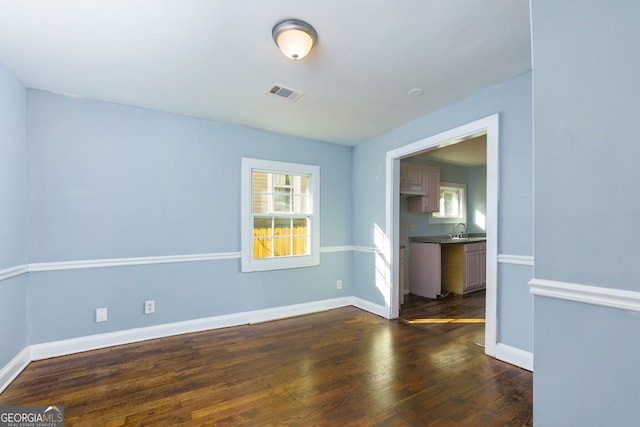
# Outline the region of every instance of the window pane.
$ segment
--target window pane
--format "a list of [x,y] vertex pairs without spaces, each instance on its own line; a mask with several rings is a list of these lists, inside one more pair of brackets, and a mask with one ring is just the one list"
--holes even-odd
[[304,195],[300,196],[293,196],[293,213],[298,214],[306,214],[311,213],[311,207],[310,203],[309,196]]
[[269,208],[271,196],[266,194],[252,194],[252,213],[269,213]]
[[292,234],[291,225],[291,218],[275,218],[274,223],[274,256],[278,257],[283,256],[291,256],[291,232]]
[[291,207],[291,197],[290,192],[279,192],[274,193],[274,212],[292,212]]
[[287,217],[281,218],[283,217],[275,217],[274,221],[274,225],[276,229],[280,228],[281,229],[285,229],[287,230],[287,234],[290,234],[289,230],[291,225],[292,219]]
[[268,224],[265,219],[254,219],[254,225],[253,254],[254,258],[267,258],[273,256],[273,230],[271,227],[271,219],[268,220]]
[[[294,218],[293,221],[293,226],[296,227],[301,227],[306,229],[309,225],[309,218],[305,217],[301,218]],[[306,230],[304,234],[308,233],[306,232]]]
[[261,192],[269,192],[269,181],[268,177],[272,174],[266,172],[262,172],[252,171],[252,193]]
[[291,182],[290,175],[286,174],[274,174],[274,186],[278,187],[283,186],[290,186]]
[[258,229],[262,228],[267,229],[269,230],[268,234],[273,236],[272,226],[273,222],[273,218],[269,217],[254,217],[254,229]]
[[445,216],[458,216],[458,193],[454,191],[442,191],[442,197],[441,202],[442,200],[443,211]]
[[291,248],[292,238],[289,236],[285,237],[274,237],[274,257],[288,256],[292,256],[292,250]]
[[293,255],[305,255],[309,254],[310,250],[309,245],[309,238],[308,234],[310,229],[309,224],[308,218],[295,218],[293,221]]
[[295,176],[294,179],[294,193],[299,194],[309,194],[309,177],[307,176]]

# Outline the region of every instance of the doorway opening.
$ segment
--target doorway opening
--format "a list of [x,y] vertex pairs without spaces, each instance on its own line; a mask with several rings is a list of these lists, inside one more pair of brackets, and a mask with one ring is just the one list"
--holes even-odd
[[[439,148],[433,148],[401,159],[400,200],[400,232],[399,319],[404,323],[484,347],[486,278],[485,273],[486,203],[486,132]],[[415,195],[418,177],[423,179],[421,187],[428,195]]]
[[400,221],[400,161],[436,149],[446,147],[481,136],[486,136],[486,215],[483,220],[486,231],[486,265],[485,316],[486,320],[484,338],[485,353],[491,356],[495,356],[497,329],[497,244],[498,233],[497,226],[498,202],[498,160],[499,116],[496,114],[424,139],[391,151],[387,153],[387,213],[387,229],[391,250],[392,287],[389,309],[389,318],[397,318],[399,314],[400,296],[400,246],[401,242]]

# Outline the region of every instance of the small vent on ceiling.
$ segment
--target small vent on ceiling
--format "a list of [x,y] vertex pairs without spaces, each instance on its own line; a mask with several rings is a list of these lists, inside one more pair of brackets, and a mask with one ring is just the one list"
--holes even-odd
[[304,94],[301,92],[285,87],[281,85],[274,84],[268,89],[266,93],[275,96],[283,98],[288,99],[295,102],[301,98]]

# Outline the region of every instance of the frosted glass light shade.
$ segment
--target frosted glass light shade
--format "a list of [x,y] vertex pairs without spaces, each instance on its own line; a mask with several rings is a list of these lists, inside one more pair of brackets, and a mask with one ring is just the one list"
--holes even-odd
[[287,57],[294,60],[302,59],[308,54],[317,38],[317,34],[311,25],[303,21],[291,19],[283,21],[274,26],[272,33],[273,38],[282,53]]

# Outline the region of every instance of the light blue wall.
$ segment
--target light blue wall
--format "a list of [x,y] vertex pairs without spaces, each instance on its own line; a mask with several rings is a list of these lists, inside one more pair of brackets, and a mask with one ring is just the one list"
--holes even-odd
[[27,196],[28,192],[27,181],[27,157],[25,109],[25,90],[18,80],[0,64],[0,237],[0,270],[21,265],[27,263]]
[[499,320],[498,331],[498,342],[523,350],[530,352],[534,351],[533,320],[533,308],[532,297],[528,284],[533,276],[533,267],[529,265],[523,265],[504,263],[498,263],[498,287],[497,316]]
[[85,99],[71,98],[35,90],[28,90],[29,153],[32,221],[31,226],[31,262],[42,262],[109,258],[240,251],[240,245],[240,163],[243,156],[321,165],[322,246],[350,245],[350,148],[307,140],[226,124]]
[[[96,259],[240,252],[240,169],[242,156],[321,165],[321,247],[351,245],[351,148],[292,137],[236,126],[103,102],[62,96],[36,90],[27,90],[29,142],[31,263]],[[346,296],[350,294],[352,278],[349,251],[322,253],[320,267],[256,273],[239,273],[239,259],[169,264],[41,272],[30,273],[29,314],[30,344],[110,331]],[[109,308],[109,322],[96,324],[93,317],[97,307]],[[156,299],[156,313],[150,317],[142,314],[143,300]],[[336,290],[336,279],[343,279],[343,290]]]
[[534,382],[534,424],[541,426],[640,426],[640,370],[638,366],[640,317],[638,313],[543,297],[535,297],[535,359]]
[[[531,256],[533,252],[533,187],[531,97],[531,73],[526,73],[511,80],[487,89],[458,103],[424,117],[354,148],[353,197],[354,201],[353,238],[355,246],[374,246],[374,229],[377,225],[385,231],[386,152],[484,117],[500,112],[500,194],[498,242],[498,253]],[[354,257],[354,291],[356,296],[381,303],[385,300],[372,280],[373,254],[357,253]],[[499,300],[499,304],[508,304],[512,310],[531,310],[532,300],[530,296],[527,300]],[[531,342],[533,334],[532,323],[518,322],[518,334],[524,337],[521,342]],[[528,292],[528,279],[520,277],[518,283],[509,283]],[[502,319],[498,319],[500,327],[504,327]]]
[[467,208],[468,206],[467,219],[468,231],[471,233],[486,233],[486,226],[481,225],[480,217],[486,218],[487,210],[487,188],[486,184],[487,176],[487,172],[486,165],[468,168],[467,193]]
[[[25,90],[18,80],[0,64],[0,271],[27,264],[27,196],[28,192],[27,181],[26,129],[25,112]],[[26,346],[26,307],[27,275],[22,275],[0,281],[0,368],[12,359]]]
[[[640,204],[637,188],[640,178],[637,118],[640,108],[640,49],[639,2],[622,0],[604,2],[596,0],[532,0],[535,149],[535,278],[635,291],[640,291],[637,269]],[[640,317],[638,313],[536,296],[534,306],[535,332],[534,418],[539,425],[619,426],[640,424],[640,367],[637,356],[640,352]]]
[[[533,0],[533,17],[536,22],[533,42],[535,67],[536,206],[536,277],[625,289],[640,290],[640,284],[637,279],[637,251],[628,249],[636,247],[640,231],[636,223],[640,215],[640,201],[637,196],[636,184],[640,177],[640,148],[637,123],[640,110],[640,86],[638,79],[640,68],[640,51],[636,45],[640,31],[636,21],[640,14],[640,2],[623,0],[607,2],[573,0],[560,2]],[[597,237],[592,244],[585,244],[595,232]],[[607,223],[606,232],[602,232],[603,221]]]

